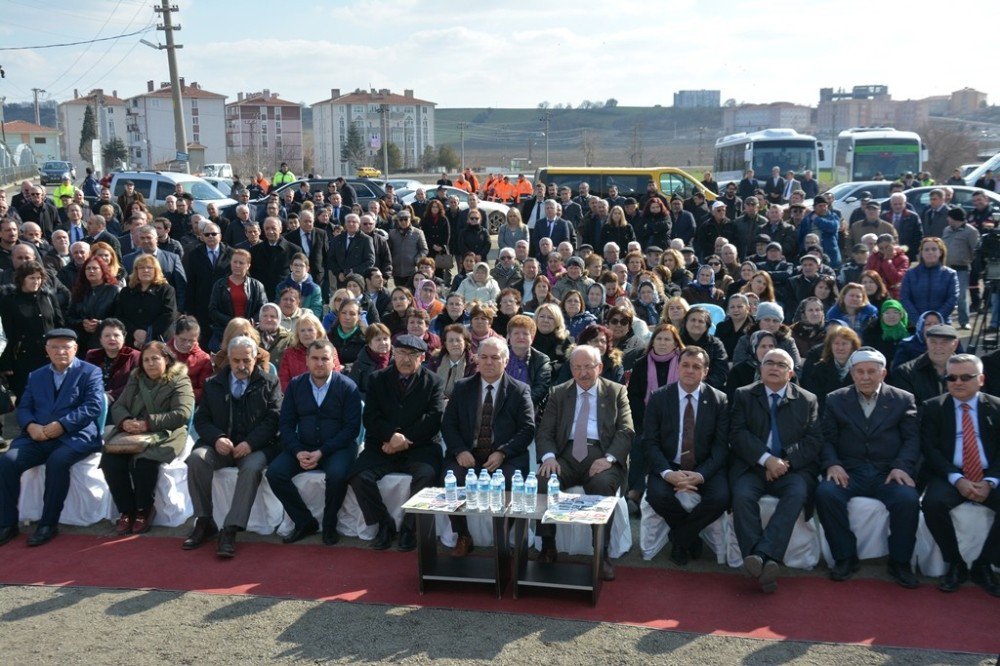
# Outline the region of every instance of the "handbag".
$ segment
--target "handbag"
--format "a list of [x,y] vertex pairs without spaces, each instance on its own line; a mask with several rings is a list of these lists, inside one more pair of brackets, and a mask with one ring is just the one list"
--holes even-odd
[[452,269],[455,264],[454,255],[450,254],[439,254],[434,257],[435,267],[437,269]]
[[[110,440],[106,441],[102,449],[104,453],[124,455],[135,455],[143,452],[148,448],[159,445],[168,439],[170,433],[160,432],[132,433],[118,432]],[[140,384],[138,388],[138,393],[146,408],[148,414],[152,413],[147,390]]]

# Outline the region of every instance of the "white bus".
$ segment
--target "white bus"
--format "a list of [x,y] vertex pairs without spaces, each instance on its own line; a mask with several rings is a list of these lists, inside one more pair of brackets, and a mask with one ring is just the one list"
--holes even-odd
[[770,175],[772,167],[778,166],[783,174],[792,169],[799,177],[806,169],[815,173],[823,152],[822,143],[812,136],[800,134],[795,129],[777,128],[748,133],[744,132],[726,136],[717,140],[715,146],[714,175],[720,185],[742,179],[746,170],[752,168],[758,178],[765,178]]
[[836,148],[836,173],[838,181],[854,181],[875,180],[878,174],[888,180],[901,179],[906,172],[919,173],[927,156],[927,150],[920,136],[914,132],[896,130],[892,128],[853,128],[839,132]]

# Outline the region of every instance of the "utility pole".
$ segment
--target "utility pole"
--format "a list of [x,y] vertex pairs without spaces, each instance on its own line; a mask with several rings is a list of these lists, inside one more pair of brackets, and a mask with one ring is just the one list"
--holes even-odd
[[36,125],[40,125],[40,113],[39,98],[39,94],[47,92],[46,90],[38,88],[31,88],[34,100],[34,116]]
[[464,168],[466,164],[465,145],[465,131],[467,127],[467,123],[461,121],[458,126],[460,131],[461,162],[462,168]]
[[379,112],[381,115],[382,135],[381,146],[383,154],[383,178],[389,178],[389,160],[388,156],[389,136],[389,105],[384,103],[379,105]]
[[[181,87],[178,72],[176,50],[184,46],[174,43],[174,31],[180,30],[181,26],[172,24],[172,13],[178,11],[177,5],[170,5],[168,0],[162,0],[162,5],[153,8],[157,13],[162,14],[163,23],[158,25],[156,29],[164,32],[166,45],[157,47],[167,51],[169,73],[171,85],[174,116],[175,146],[177,153],[186,155],[188,151],[187,145]],[[186,158],[183,162],[185,173],[190,171],[190,162]]]
[[550,129],[551,111],[546,110],[540,119],[545,125],[544,135],[545,139],[545,166],[549,166],[549,139]]

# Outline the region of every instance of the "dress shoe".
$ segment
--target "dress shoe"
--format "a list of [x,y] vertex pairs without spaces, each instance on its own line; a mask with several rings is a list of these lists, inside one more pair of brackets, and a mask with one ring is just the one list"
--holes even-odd
[[452,556],[457,557],[465,557],[473,550],[474,544],[471,535],[459,535],[455,546],[452,552]]
[[556,563],[558,559],[558,551],[557,551],[554,538],[550,537],[543,537],[542,542],[542,547],[538,556],[537,561],[543,563]]
[[219,531],[212,518],[200,517],[196,519],[194,527],[190,535],[182,544],[182,549],[187,550],[191,550],[199,547],[207,540],[211,538]]
[[389,521],[380,523],[378,533],[370,548],[377,550],[385,550],[391,547],[394,538],[396,533],[394,522]]
[[670,556],[670,560],[675,564],[679,566],[685,566],[689,563],[690,557],[689,549],[676,543],[672,543]]
[[970,570],[969,578],[974,583],[982,588],[989,594],[996,597],[1000,597],[1000,579],[994,571],[989,563],[974,563]]
[[688,548],[689,555],[691,560],[701,559],[700,558],[703,552],[703,548],[704,544],[703,540],[698,536],[694,541]]
[[337,544],[340,540],[340,536],[335,528],[330,530],[325,529],[323,530],[322,539],[323,544],[327,546],[332,546]]
[[780,569],[777,561],[768,558],[764,563],[762,569],[761,574],[758,580],[764,593],[770,594],[777,590],[777,579]]
[[5,528],[0,529],[0,546],[1,546],[9,542],[18,536],[20,532],[17,525],[13,525]]
[[938,587],[938,589],[944,592],[954,592],[958,590],[964,582],[968,581],[969,572],[965,562],[960,560],[959,562],[949,564],[946,572],[941,578]]
[[296,525],[292,532],[283,538],[282,543],[289,544],[297,542],[319,531],[319,525],[315,519],[302,526]]
[[408,552],[414,550],[416,547],[416,536],[415,531],[411,528],[404,526],[399,533],[399,538],[397,546],[397,550],[400,552]]
[[220,557],[225,558],[234,558],[236,553],[235,546],[237,529],[228,527],[219,532],[216,555]]
[[860,568],[860,564],[857,557],[852,557],[839,560],[837,560],[830,572],[830,579],[836,581],[845,581],[852,577]]
[[919,587],[919,581],[913,572],[909,563],[902,563],[890,561],[888,565],[888,574],[901,586],[905,588],[912,589]]
[[155,507],[150,507],[149,509],[139,510],[137,512],[133,523],[132,530],[132,534],[142,534],[148,532],[152,525],[152,522],[156,513]]
[[601,562],[600,574],[603,581],[611,581],[615,580],[615,572],[614,567],[610,559],[606,555]]
[[764,557],[756,554],[752,554],[744,558],[743,563],[743,567],[747,574],[752,578],[759,579],[762,571],[765,559]]
[[36,529],[32,536],[28,538],[27,545],[30,547],[34,547],[42,545],[49,542],[58,535],[58,528],[55,526],[43,526],[39,525]]
[[636,517],[641,515],[641,509],[636,499],[629,497],[626,499],[628,511],[630,516]]
[[118,536],[124,536],[132,533],[134,518],[129,514],[125,513],[121,513],[116,523],[115,532]]

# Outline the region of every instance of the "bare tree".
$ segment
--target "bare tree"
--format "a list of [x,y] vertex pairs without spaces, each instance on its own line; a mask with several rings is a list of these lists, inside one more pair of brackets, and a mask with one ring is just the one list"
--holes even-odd
[[933,126],[927,125],[920,132],[929,151],[929,158],[923,169],[930,172],[937,180],[942,181],[956,168],[961,164],[977,161],[977,145],[971,137],[951,127],[937,125]]
[[596,133],[590,130],[584,130],[581,134],[581,149],[583,153],[586,167],[593,166],[595,155],[597,148],[597,137]]

